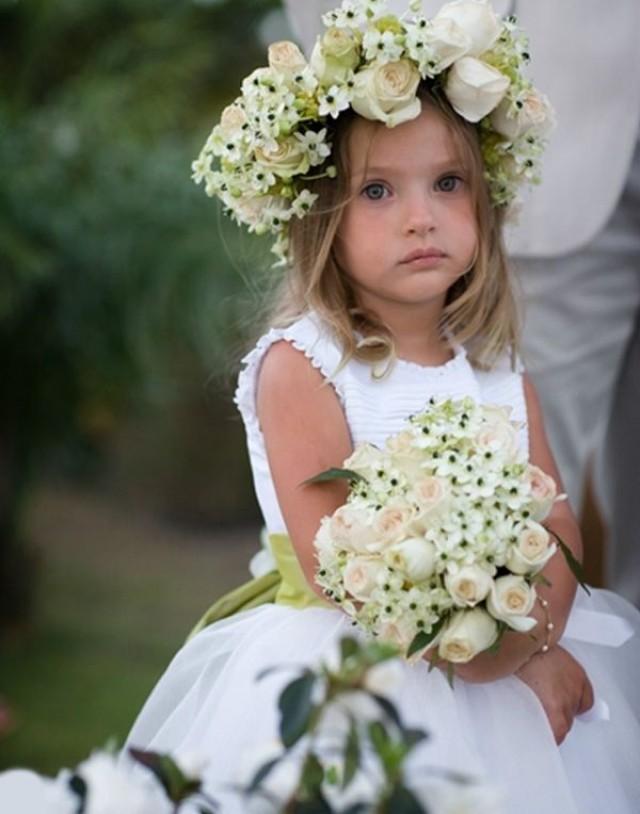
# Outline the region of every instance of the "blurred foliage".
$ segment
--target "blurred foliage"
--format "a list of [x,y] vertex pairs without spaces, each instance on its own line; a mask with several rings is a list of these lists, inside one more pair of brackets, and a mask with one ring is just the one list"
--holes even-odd
[[277,5],[276,0],[183,1],[165,0],[0,0],[0,367],[4,379],[0,401],[0,598],[0,618],[21,614],[26,595],[17,574],[25,570],[20,537],[20,507],[46,450],[65,441],[99,439],[137,393],[148,399],[161,398],[171,377],[164,374],[186,357],[200,359],[203,370],[217,370],[239,319],[233,295],[245,286],[236,264],[238,235],[231,229],[220,230],[217,209],[189,179],[189,167],[221,106],[235,96],[239,78],[265,59],[255,32],[262,15]]

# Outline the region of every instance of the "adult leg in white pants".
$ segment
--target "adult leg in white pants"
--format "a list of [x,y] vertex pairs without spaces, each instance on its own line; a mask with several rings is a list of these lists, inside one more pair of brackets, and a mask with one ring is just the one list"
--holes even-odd
[[[636,327],[625,355],[618,384],[612,406],[610,420],[603,447],[602,466],[599,471],[602,491],[609,511],[608,523],[615,546],[609,546],[607,561],[609,579],[619,592],[640,607],[640,361],[640,313],[636,319]],[[629,435],[629,428],[636,429]]]
[[[517,259],[525,301],[523,349],[524,360],[538,390],[552,447],[568,494],[575,509],[580,511],[586,465],[590,457],[601,450],[617,382],[627,393],[620,371],[640,308],[640,148],[636,150],[627,185],[618,206],[604,229],[583,249],[562,257]],[[621,529],[631,525],[640,501],[640,487],[623,503],[618,495],[613,519],[610,489],[605,488],[599,464],[596,491],[612,532],[610,542],[611,586],[636,603],[640,603],[640,546],[627,544]],[[640,422],[632,419],[626,411],[618,411],[616,432],[622,434],[630,448],[640,449]]]

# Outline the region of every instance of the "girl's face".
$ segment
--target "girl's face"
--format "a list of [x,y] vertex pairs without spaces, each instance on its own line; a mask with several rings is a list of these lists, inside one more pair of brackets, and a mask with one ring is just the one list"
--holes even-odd
[[454,139],[441,113],[433,106],[423,103],[423,112],[415,119],[391,129],[380,127],[362,119],[356,120],[349,135],[350,199],[344,210],[335,245],[337,259],[352,284],[360,304],[373,309],[384,319],[385,307],[403,305],[444,305],[447,289],[473,265],[477,244],[477,230],[468,172],[462,165]]

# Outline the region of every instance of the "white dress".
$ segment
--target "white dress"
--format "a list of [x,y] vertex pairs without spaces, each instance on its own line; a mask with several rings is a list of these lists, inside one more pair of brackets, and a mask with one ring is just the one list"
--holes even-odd
[[[598,698],[597,714],[590,720],[577,720],[562,746],[558,747],[537,697],[516,676],[475,686],[456,679],[453,689],[438,669],[430,672],[424,662],[404,666],[404,678],[393,696],[407,722],[427,729],[432,736],[421,749],[420,762],[484,776],[507,792],[506,814],[637,814],[640,810],[640,664],[640,614],[620,598],[606,591],[593,591],[590,599],[580,590],[562,644],[585,666]],[[292,675],[279,672],[257,683],[255,675],[268,666],[316,664],[340,638],[355,631],[347,617],[338,609],[311,607],[303,610],[281,605],[265,605],[217,622],[201,631],[180,650],[147,700],[129,736],[128,744],[162,751],[189,750],[208,754],[207,786],[218,797],[222,786],[234,780],[254,748],[274,740],[277,732],[276,695]],[[339,347],[313,316],[306,316],[285,330],[270,330],[246,358],[235,397],[245,424],[257,495],[269,533],[287,532],[274,491],[255,407],[256,382],[262,360],[271,343],[284,339],[294,344],[331,381],[342,404],[354,444],[365,441],[381,446],[388,435],[399,431],[408,416],[421,410],[431,395],[470,396],[483,402],[510,406],[513,420],[522,422],[521,444],[528,445],[526,411],[521,374],[512,372],[506,362],[485,373],[473,369],[461,347],[450,362],[436,368],[398,361],[386,379],[373,379],[369,365],[352,360],[334,376],[340,357]],[[243,811],[236,795],[224,796],[223,813]]]

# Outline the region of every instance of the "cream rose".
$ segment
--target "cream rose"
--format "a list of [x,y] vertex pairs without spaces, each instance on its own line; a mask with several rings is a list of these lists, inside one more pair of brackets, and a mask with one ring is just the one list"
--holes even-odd
[[376,539],[375,550],[381,551],[388,546],[399,541],[408,536],[409,526],[415,514],[414,510],[403,501],[395,501],[391,500],[386,506],[376,513],[373,528]]
[[285,179],[289,179],[296,175],[303,174],[309,170],[310,164],[308,156],[300,141],[291,136],[280,141],[274,147],[257,147],[255,153],[256,159],[264,168]]
[[529,465],[527,471],[526,476],[529,482],[531,491],[531,499],[533,503],[533,519],[539,521],[543,520],[547,517],[557,498],[557,488],[554,479],[538,467],[534,465]]
[[318,80],[325,85],[331,85],[345,80],[349,72],[357,67],[360,58],[359,53],[359,41],[355,32],[346,28],[330,27],[325,33],[323,37],[317,40],[310,59],[310,64]]
[[494,11],[489,2],[478,2],[478,0],[457,0],[444,5],[433,20],[449,20],[456,24],[469,38],[468,54],[472,56],[479,56],[493,46],[500,33],[501,25]]
[[416,537],[411,537],[387,548],[384,553],[384,559],[387,565],[402,572],[414,583],[422,581],[430,577],[434,572],[437,556],[437,552],[433,543],[422,538]]
[[329,523],[330,534],[337,547],[357,553],[369,554],[369,547],[374,541],[374,532],[368,521],[370,517],[365,510],[346,504],[337,509],[331,517]]
[[268,57],[269,67],[274,71],[288,78],[290,78],[304,70],[307,64],[305,57],[295,43],[288,41],[281,41],[270,44],[268,51]]
[[450,493],[447,481],[435,476],[425,476],[420,473],[420,478],[414,482],[412,496],[418,508],[418,512],[411,527],[418,533],[424,533],[448,508],[450,504]]
[[428,476],[420,479],[414,484],[413,493],[417,502],[421,509],[433,509],[443,503],[449,496],[448,482],[444,479],[433,476]]
[[378,585],[377,581],[380,574],[386,570],[384,565],[379,559],[375,559],[359,556],[355,556],[348,563],[343,573],[344,588],[356,599],[364,601],[370,597],[372,592]]
[[527,584],[523,577],[509,575],[497,578],[493,584],[487,600],[487,609],[494,618],[504,622],[513,629],[520,632],[527,632],[537,625],[537,619],[527,616],[532,611],[536,597],[535,588]]
[[447,661],[455,663],[465,663],[471,660],[479,653],[489,648],[497,640],[498,628],[496,621],[482,609],[475,608],[471,610],[462,610],[453,614],[439,640],[438,653],[441,658]]
[[415,637],[415,631],[408,625],[400,621],[384,623],[379,630],[379,639],[384,642],[397,646],[402,651],[406,652]]
[[502,420],[496,416],[496,420],[483,422],[479,431],[476,436],[476,441],[479,447],[495,453],[500,452],[510,459],[516,456],[519,450],[518,435],[516,428],[507,420]]
[[352,470],[369,480],[377,475],[377,474],[384,466],[384,457],[381,451],[376,447],[367,443],[363,443],[358,445],[352,454],[345,461],[343,466],[347,469]]
[[493,584],[492,577],[484,570],[476,565],[462,566],[456,573],[448,573],[445,577],[445,585],[455,604],[460,607],[473,607],[486,598],[490,591]]
[[405,472],[408,477],[419,478],[423,476],[423,470],[420,464],[424,453],[413,445],[413,434],[405,430],[387,439],[386,446],[387,451],[391,455],[393,463]]
[[514,574],[527,575],[534,574],[540,571],[554,554],[556,550],[556,545],[551,543],[551,537],[548,531],[535,521],[529,521],[524,529],[520,532],[516,544],[510,549],[507,559],[507,566]]
[[414,63],[405,58],[398,61],[382,64],[374,63],[356,74],[352,103],[353,110],[366,119],[382,121],[389,127],[394,127],[403,122],[416,118],[421,112],[421,101],[415,97],[421,75]]
[[225,138],[230,139],[238,136],[242,131],[243,126],[247,123],[247,118],[243,109],[237,105],[233,104],[226,107],[221,114],[220,127],[221,132]]
[[510,82],[506,76],[491,66],[473,57],[465,56],[455,62],[449,70],[445,85],[445,93],[456,112],[468,121],[474,123],[479,121],[497,107],[508,90]]
[[491,122],[494,130],[513,141],[528,133],[543,137],[548,134],[554,126],[554,119],[553,110],[546,96],[532,89],[525,97],[520,108],[516,107],[515,114],[512,115],[513,108],[510,100],[504,99],[491,115]]

